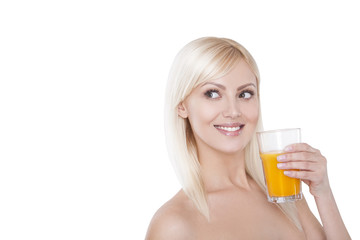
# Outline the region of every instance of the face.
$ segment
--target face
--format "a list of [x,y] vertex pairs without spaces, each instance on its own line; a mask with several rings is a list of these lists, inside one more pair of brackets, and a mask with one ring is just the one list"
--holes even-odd
[[198,148],[211,148],[214,150],[229,154],[242,152],[251,139],[256,127],[259,115],[259,102],[258,98],[256,78],[245,61],[241,59],[226,76],[221,78],[209,81],[202,84],[193,90],[189,96],[179,105],[178,112],[180,117],[188,118],[192,128]]

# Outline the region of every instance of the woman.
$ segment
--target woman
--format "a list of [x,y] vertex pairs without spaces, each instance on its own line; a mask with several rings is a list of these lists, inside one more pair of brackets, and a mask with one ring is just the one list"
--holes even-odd
[[[301,179],[309,186],[310,192],[314,197],[321,217],[322,226],[309,209],[305,199],[293,203],[279,204],[269,203],[266,198],[265,187],[255,134],[262,129],[259,94],[259,74],[255,61],[247,50],[235,41],[221,38],[208,37],[198,39],[185,46],[177,56],[170,73],[167,91],[166,106],[166,130],[169,153],[183,188],[170,200],[159,209],[152,219],[146,236],[147,240],[176,239],[297,239],[351,239],[342,220],[330,188],[326,168],[326,160],[318,150],[304,143],[291,145],[284,159],[279,159],[279,168],[288,170],[288,176]],[[291,171],[291,169],[300,169],[300,171]]]

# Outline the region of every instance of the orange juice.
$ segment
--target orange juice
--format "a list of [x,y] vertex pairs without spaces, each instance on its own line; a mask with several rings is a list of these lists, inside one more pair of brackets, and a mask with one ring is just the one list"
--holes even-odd
[[300,179],[291,178],[283,174],[284,170],[278,169],[277,165],[278,161],[277,160],[277,156],[283,153],[278,152],[269,152],[267,153],[260,153],[261,158],[262,160],[264,173],[266,181],[268,192],[269,197],[284,197],[289,196],[296,195],[300,193]]

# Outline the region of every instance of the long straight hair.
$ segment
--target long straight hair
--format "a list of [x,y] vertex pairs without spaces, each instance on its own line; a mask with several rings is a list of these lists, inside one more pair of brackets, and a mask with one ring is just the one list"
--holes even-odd
[[[206,193],[202,179],[195,140],[189,121],[178,116],[178,105],[185,100],[192,90],[201,84],[208,81],[220,78],[226,75],[241,58],[246,62],[256,77],[259,95],[260,74],[256,62],[248,51],[240,44],[230,39],[211,37],[205,37],[193,41],[187,44],[176,56],[170,71],[166,92],[165,111],[165,129],[168,151],[171,161],[184,192],[191,199],[198,210],[210,221],[210,216]],[[250,141],[245,148],[245,161],[246,171],[265,193],[266,189],[256,136],[256,132],[263,129],[261,116],[261,112],[259,109],[259,119],[254,133]],[[301,225],[297,213],[296,207],[294,203],[277,204],[288,218],[301,230]]]

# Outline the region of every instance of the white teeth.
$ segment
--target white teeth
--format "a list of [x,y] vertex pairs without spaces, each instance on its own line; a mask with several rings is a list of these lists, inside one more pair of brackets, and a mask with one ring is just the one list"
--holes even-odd
[[221,129],[227,131],[232,131],[230,132],[236,131],[240,129],[240,126],[236,127],[228,127],[218,126],[215,128]]

